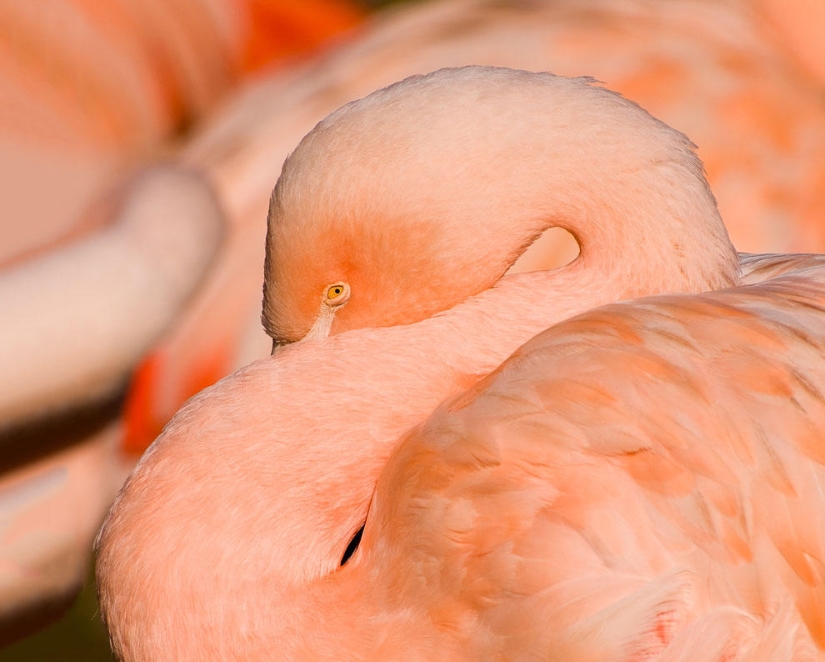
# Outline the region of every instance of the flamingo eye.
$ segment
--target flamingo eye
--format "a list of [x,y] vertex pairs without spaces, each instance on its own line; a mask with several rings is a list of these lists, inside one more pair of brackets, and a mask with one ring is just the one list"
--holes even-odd
[[335,307],[342,305],[348,301],[350,294],[350,286],[346,283],[342,282],[333,284],[327,287],[325,292],[324,301],[327,305]]

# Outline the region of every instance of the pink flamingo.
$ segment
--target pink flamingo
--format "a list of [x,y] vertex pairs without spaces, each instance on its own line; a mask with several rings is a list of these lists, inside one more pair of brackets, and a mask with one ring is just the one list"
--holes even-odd
[[[717,653],[691,659],[733,659],[739,640],[773,653],[800,649],[822,639],[816,622],[817,566],[797,564],[803,550],[818,558],[819,520],[800,548],[776,511],[747,512],[752,487],[769,478],[790,494],[798,474],[804,497],[791,504],[809,514],[816,502],[815,423],[822,420],[822,366],[822,260],[737,259],[689,141],[633,104],[582,79],[473,67],[410,79],[342,108],[314,129],[286,162],[270,208],[265,321],[276,343],[336,334],[319,342],[301,342],[249,366],[192,399],[145,454],[116,501],[97,541],[97,574],[101,607],[117,654],[124,660],[227,659],[520,659],[678,659],[697,632],[712,634]],[[580,241],[580,255],[572,264],[550,272],[501,274],[550,225],[565,227]],[[547,331],[482,381],[520,345],[545,328],[603,303],[659,293],[673,294],[597,310]],[[759,382],[760,347],[801,346],[774,361],[765,383]],[[796,407],[790,432],[764,407]],[[690,410],[663,407],[672,395],[689,397]],[[744,404],[741,410],[719,407],[718,393]],[[737,285],[717,295],[691,294]],[[740,558],[749,560],[744,569],[727,567]],[[791,570],[773,566],[787,555]]]

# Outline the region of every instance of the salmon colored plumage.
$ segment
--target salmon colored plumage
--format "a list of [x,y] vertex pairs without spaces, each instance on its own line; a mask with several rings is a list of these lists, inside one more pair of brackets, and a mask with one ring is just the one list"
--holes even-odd
[[[825,643],[822,566],[825,542],[821,492],[825,476],[818,432],[825,424],[825,258],[735,257],[689,141],[633,104],[586,81],[500,69],[465,68],[408,80],[337,111],[304,140],[286,164],[272,201],[265,320],[276,341],[294,341],[316,327],[333,280],[348,284],[349,301],[335,310],[331,337],[285,347],[202,392],[176,416],[127,480],[97,540],[97,576],[102,609],[116,653],[124,660],[275,659],[774,660],[822,659]],[[549,224],[568,228],[582,245],[578,259],[559,270],[500,276],[527,246]],[[370,282],[361,277],[381,255],[370,241],[398,254],[389,274]],[[421,225],[429,245],[392,245],[392,229]],[[301,275],[285,268],[297,247],[312,255],[316,265]],[[364,250],[343,261],[338,251],[359,236]],[[451,274],[457,277],[441,294],[431,281]],[[411,314],[405,325],[397,321],[407,301]],[[383,328],[368,328],[370,309]],[[363,525],[361,545],[350,544]]]

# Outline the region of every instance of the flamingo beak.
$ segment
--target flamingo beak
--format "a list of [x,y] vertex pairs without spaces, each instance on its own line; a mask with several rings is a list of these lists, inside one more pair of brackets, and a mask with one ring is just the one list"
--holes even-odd
[[275,355],[285,347],[296,343],[300,343],[309,340],[320,340],[329,336],[332,323],[335,313],[335,309],[327,307],[320,313],[312,327],[303,337],[296,341],[281,341],[273,339],[271,355]]
[[307,340],[319,340],[327,338],[330,334],[331,329],[334,318],[337,311],[346,301],[345,299],[343,303],[331,305],[325,301],[321,305],[320,311],[314,323],[310,329],[303,337],[296,341],[281,341],[273,339],[271,355],[274,355],[286,346],[291,344],[303,342]]

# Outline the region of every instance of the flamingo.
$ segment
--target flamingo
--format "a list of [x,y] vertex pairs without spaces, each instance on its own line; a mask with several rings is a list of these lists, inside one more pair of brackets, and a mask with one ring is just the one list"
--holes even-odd
[[[278,350],[200,393],[180,411],[142,458],[116,500],[96,541],[96,570],[101,608],[116,653],[122,660],[229,659],[683,659],[700,635],[709,647],[689,659],[730,660],[749,646],[769,660],[822,646],[818,475],[817,427],[825,418],[821,400],[825,262],[819,258],[736,258],[689,140],[630,102],[587,80],[472,66],[406,80],[344,107],[319,124],[289,157],[273,194],[268,232],[264,321]],[[557,270],[502,275],[548,226],[569,229],[582,247],[574,262]],[[749,497],[766,481],[772,489],[751,508]],[[685,396],[685,411],[667,398]]]

